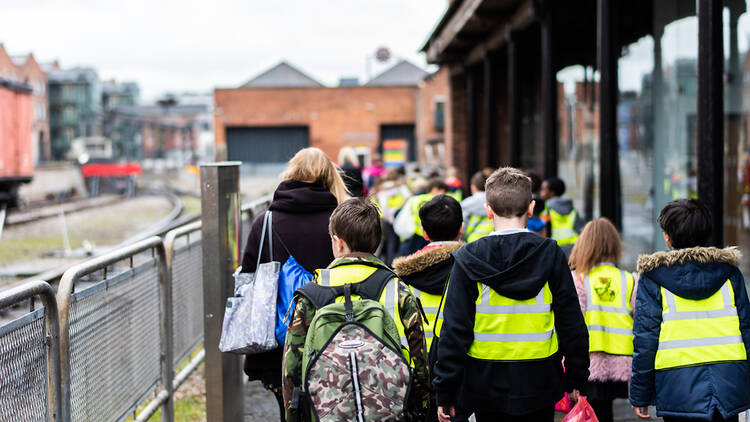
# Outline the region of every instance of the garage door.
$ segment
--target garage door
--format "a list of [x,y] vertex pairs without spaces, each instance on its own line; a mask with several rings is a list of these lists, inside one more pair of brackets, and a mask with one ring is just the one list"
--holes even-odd
[[307,126],[292,126],[290,127],[230,127],[226,129],[227,152],[228,160],[233,161],[241,161],[245,163],[285,163],[299,150],[309,146],[309,131]]

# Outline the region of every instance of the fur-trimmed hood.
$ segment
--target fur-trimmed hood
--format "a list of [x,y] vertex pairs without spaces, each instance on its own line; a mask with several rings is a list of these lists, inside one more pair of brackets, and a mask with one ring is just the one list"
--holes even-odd
[[463,246],[464,242],[457,242],[440,245],[423,251],[417,252],[409,256],[397,258],[393,261],[393,268],[402,280],[422,291],[432,294],[442,294],[446,282],[454,261],[452,253],[458,250]]
[[741,257],[739,249],[735,247],[729,247],[721,249],[713,247],[696,247],[663,252],[659,252],[649,255],[643,255],[639,257],[637,266],[638,272],[677,295],[687,299],[700,300],[712,296],[729,279],[731,274],[735,271]]

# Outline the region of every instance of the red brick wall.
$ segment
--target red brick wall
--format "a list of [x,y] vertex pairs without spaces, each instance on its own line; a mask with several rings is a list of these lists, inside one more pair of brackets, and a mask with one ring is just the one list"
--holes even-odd
[[215,90],[215,127],[216,159],[221,160],[226,159],[226,128],[234,126],[263,126],[308,125],[311,146],[319,147],[335,161],[342,146],[367,146],[376,151],[379,141],[381,124],[415,124],[417,87],[362,87],[322,88],[244,88]]
[[[452,147],[452,132],[451,103],[449,89],[449,72],[447,67],[442,67],[438,72],[425,79],[419,88],[418,102],[417,135],[417,154],[419,162],[424,162],[426,158],[425,148],[427,141],[439,136],[443,136],[445,144],[445,166],[452,165],[453,156]],[[441,98],[444,102],[444,128],[442,132],[435,131],[435,101]]]

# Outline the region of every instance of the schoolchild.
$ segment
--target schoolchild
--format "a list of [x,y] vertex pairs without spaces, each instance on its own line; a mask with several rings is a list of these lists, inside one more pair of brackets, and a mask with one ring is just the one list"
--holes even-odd
[[[327,268],[316,271],[311,287],[320,289],[316,286],[339,286],[349,284],[362,284],[361,288],[366,291],[367,284],[376,281],[373,275],[379,270],[391,271],[384,263],[373,255],[381,239],[381,228],[377,206],[367,198],[352,198],[339,205],[331,216],[329,226],[334,260]],[[429,401],[427,354],[422,323],[422,313],[419,303],[408,287],[394,275],[387,283],[378,297],[362,297],[380,302],[394,320],[402,344],[406,349],[412,368],[414,382],[412,392],[420,409],[426,409]],[[303,420],[305,415],[298,412],[300,399],[296,394],[302,386],[303,356],[308,328],[316,313],[316,308],[308,296],[295,295],[296,303],[289,325],[284,349],[283,372],[283,395],[288,422]]]
[[563,197],[566,190],[566,186],[563,180],[555,177],[543,180],[540,191],[540,196],[545,202],[543,217],[548,223],[547,235],[558,242],[558,244],[565,252],[568,257],[584,224],[584,223],[578,212],[574,207],[573,202],[570,198]]
[[[589,375],[588,334],[565,255],[554,241],[529,232],[525,227],[534,207],[531,194],[531,180],[519,170],[512,168],[500,168],[486,182],[487,214],[493,220],[494,230],[490,235],[466,245],[453,254],[455,262],[445,297],[444,318],[441,329],[433,383],[440,421],[456,420],[456,408],[476,415],[477,421],[553,421],[555,404],[567,391],[574,400],[586,384]],[[566,372],[561,366],[564,357]]]
[[748,359],[750,340],[750,306],[742,273],[737,267],[741,252],[733,246],[721,249],[708,246],[714,229],[710,211],[702,201],[694,199],[678,199],[667,204],[661,211],[658,219],[666,244],[670,250],[640,257],[638,261],[639,282],[634,320],[634,352],[630,393],[630,401],[638,418],[649,418],[647,405],[656,405],[657,415],[668,421],[697,420],[712,421],[737,421],[739,413],[750,408],[750,366]]
[[487,216],[485,208],[486,199],[485,194],[485,187],[486,181],[490,174],[483,171],[479,171],[474,174],[470,181],[471,196],[461,201],[461,205],[464,225],[464,238],[467,242],[471,242],[485,236],[493,231],[492,221]]

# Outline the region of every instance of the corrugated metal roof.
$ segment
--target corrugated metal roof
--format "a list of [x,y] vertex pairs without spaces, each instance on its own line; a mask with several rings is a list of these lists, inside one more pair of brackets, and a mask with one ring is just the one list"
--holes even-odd
[[260,74],[241,86],[242,87],[322,87],[323,85],[295,67],[284,61]]
[[413,64],[403,59],[389,69],[383,72],[365,84],[367,86],[417,86],[428,74],[428,72]]

